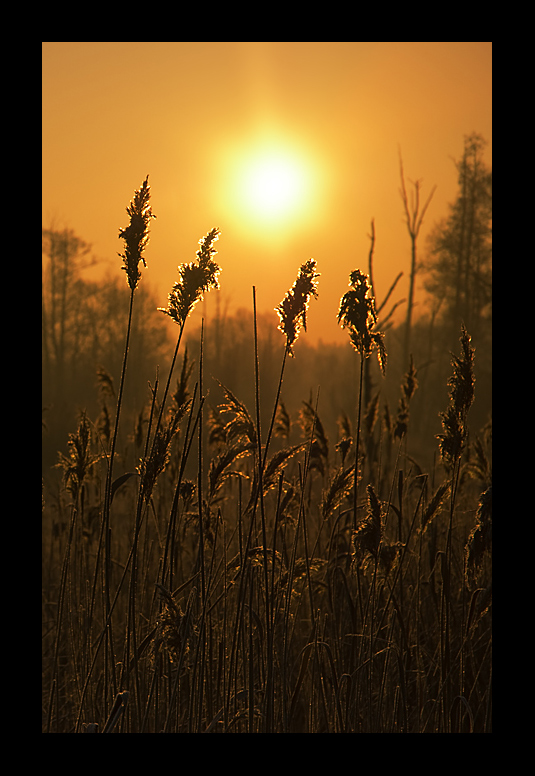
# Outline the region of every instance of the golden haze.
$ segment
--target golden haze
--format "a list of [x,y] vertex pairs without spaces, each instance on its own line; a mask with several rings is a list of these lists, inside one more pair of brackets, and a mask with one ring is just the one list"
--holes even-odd
[[[399,147],[402,153],[407,183],[423,179],[422,198],[438,185],[419,237],[420,257],[425,251],[425,237],[433,223],[447,214],[447,205],[456,195],[456,173],[453,161],[461,155],[464,135],[476,131],[488,140],[487,159],[491,156],[491,42],[351,43],[43,43],[43,226],[70,227],[91,246],[104,267],[120,273],[118,229],[124,224],[126,204],[148,173],[156,219],[152,224],[144,281],[150,283],[163,307],[176,275],[177,264],[193,260],[199,239],[215,225],[221,229],[217,258],[222,268],[219,303],[230,311],[252,305],[252,285],[256,286],[258,309],[271,311],[276,326],[275,308],[294,281],[300,264],[313,257],[321,274],[318,299],[311,303],[307,324],[310,342],[346,340],[335,320],[340,299],[347,289],[349,272],[357,267],[367,272],[370,220],[375,218],[376,244],[374,271],[378,299],[382,299],[398,272],[405,272],[395,299],[407,296],[410,247],[399,190]],[[207,316],[214,312],[215,294],[211,294],[205,308]]]

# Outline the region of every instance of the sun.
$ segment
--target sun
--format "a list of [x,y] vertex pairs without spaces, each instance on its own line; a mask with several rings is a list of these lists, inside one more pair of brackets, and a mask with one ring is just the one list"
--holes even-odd
[[244,144],[235,143],[225,149],[223,166],[215,194],[225,214],[241,232],[250,234],[262,231],[264,239],[274,243],[303,228],[317,218],[318,206],[318,192],[320,188],[320,172],[304,143],[282,138],[265,137],[255,138]]
[[256,154],[252,159],[245,161],[242,168],[239,182],[243,208],[253,219],[268,222],[277,222],[289,220],[296,215],[305,203],[307,191],[307,171],[296,157],[279,149],[269,149]]

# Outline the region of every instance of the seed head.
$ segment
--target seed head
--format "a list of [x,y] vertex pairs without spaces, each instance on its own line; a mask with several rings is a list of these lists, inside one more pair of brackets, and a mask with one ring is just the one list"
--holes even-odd
[[223,414],[229,413],[232,417],[224,425],[222,430],[228,443],[245,436],[252,445],[257,445],[257,437],[255,425],[245,405],[227,388],[222,383],[218,382],[225,395],[225,401],[218,406],[218,410]]
[[375,302],[369,281],[368,276],[357,269],[350,273],[350,289],[341,299],[337,322],[344,328],[348,329],[351,342],[356,351],[366,358],[370,356],[374,347],[377,347],[379,363],[384,376],[386,370],[387,355],[383,340],[384,334],[380,332],[374,332],[373,329],[377,323],[377,314],[375,308]]
[[63,468],[66,487],[71,491],[75,499],[79,492],[81,486],[100,457],[92,454],[91,449],[91,428],[85,411],[82,411],[80,417],[78,428],[76,434],[69,434],[67,443],[69,450],[68,457],[59,452],[59,461],[58,465]]
[[179,424],[188,406],[184,405],[180,410],[172,414],[165,428],[158,428],[149,455],[141,460],[137,467],[137,471],[141,478],[142,488],[146,498],[148,500],[153,490],[155,483],[159,476],[166,468],[171,456],[171,443],[173,439],[179,431]]
[[448,383],[449,387],[450,402],[445,412],[439,414],[445,434],[438,435],[440,449],[443,462],[446,468],[451,468],[456,460],[460,457],[468,434],[467,415],[474,398],[474,389],[475,379],[473,371],[474,349],[470,344],[471,339],[463,325],[461,331],[461,353],[460,357],[452,355],[453,374]]
[[382,536],[381,511],[381,503],[376,495],[372,485],[367,485],[368,503],[368,508],[366,517],[353,533],[352,540],[352,551],[354,558],[357,562],[370,555],[376,559]]
[[471,339],[463,325],[461,329],[461,335],[460,339],[461,347],[461,353],[460,357],[452,355],[453,374],[448,384],[450,387],[450,395],[452,404],[458,413],[465,417],[473,402],[475,378],[473,372],[473,365],[475,349],[470,345]]
[[478,575],[482,568],[484,556],[491,554],[492,548],[492,484],[481,496],[476,516],[476,525],[470,534],[465,547],[465,573],[468,581],[473,581],[477,579]]
[[212,288],[219,288],[218,277],[221,269],[212,258],[217,252],[212,244],[219,239],[220,232],[218,228],[214,228],[198,242],[202,246],[197,252],[197,261],[180,265],[178,269],[180,279],[174,286],[168,297],[169,301],[167,309],[163,308],[157,308],[163,313],[170,316],[176,323],[182,326],[198,302],[202,300],[205,293]]
[[125,241],[125,252],[119,255],[123,260],[124,264],[122,268],[127,274],[128,283],[132,291],[136,288],[141,278],[141,274],[138,267],[139,261],[143,261],[143,266],[147,266],[142,253],[149,241],[149,233],[148,226],[151,218],[157,217],[151,212],[150,199],[150,188],[147,176],[140,189],[136,191],[130,205],[125,209],[130,217],[130,224],[125,228],[119,230],[119,237]]
[[292,358],[294,354],[292,348],[299,335],[301,324],[306,332],[306,314],[311,295],[317,298],[317,279],[320,275],[316,271],[316,262],[313,258],[300,266],[297,279],[280,304],[275,309],[280,319],[279,329],[286,335],[286,343],[287,351]]
[[398,413],[394,433],[394,437],[402,438],[407,431],[408,427],[410,401],[418,386],[417,375],[417,371],[414,366],[412,353],[410,359],[410,364],[409,369],[405,376],[405,379],[402,385],[402,396],[398,404]]

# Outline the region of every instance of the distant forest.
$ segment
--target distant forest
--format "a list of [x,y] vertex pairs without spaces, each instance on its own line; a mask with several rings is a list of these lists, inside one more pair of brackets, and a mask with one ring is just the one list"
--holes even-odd
[[[440,431],[439,413],[447,403],[451,352],[457,352],[461,323],[465,324],[475,349],[476,399],[471,412],[471,427],[480,431],[491,418],[491,187],[492,173],[481,160],[485,142],[478,134],[465,138],[464,153],[456,164],[459,184],[458,195],[447,218],[434,224],[424,249],[415,250],[424,209],[419,203],[419,183],[407,193],[402,165],[400,191],[405,208],[407,226],[413,249],[413,274],[423,273],[428,299],[428,317],[413,318],[410,297],[405,321],[391,326],[387,314],[396,305],[395,290],[378,317],[378,331],[384,326],[388,365],[384,379],[374,358],[366,360],[363,402],[373,421],[379,439],[381,424],[396,416],[401,398],[399,389],[412,357],[419,385],[411,404],[411,451],[406,451],[427,466],[436,451],[433,439]],[[84,280],[84,271],[91,263],[91,246],[70,230],[43,229],[42,341],[43,467],[45,475],[55,463],[83,408],[103,436],[109,432],[122,361],[129,292],[124,276],[107,277],[98,282]],[[334,453],[344,418],[354,423],[358,359],[351,344],[313,346],[302,336],[295,346],[295,358],[288,358],[281,397],[290,419],[296,418],[305,401],[315,406],[319,391],[318,412]],[[120,442],[129,466],[136,467],[139,456],[134,444],[137,424],[146,422],[155,381],[165,382],[173,346],[168,325],[149,286],[143,281],[136,292]],[[254,403],[252,310],[240,309],[234,315],[204,320],[203,365],[207,406],[215,410],[223,395],[219,383],[227,387],[253,412]],[[274,314],[258,316],[260,383],[265,406],[270,408],[276,392],[284,342]],[[186,329],[186,346],[181,348],[175,382],[180,380],[181,363],[189,373],[192,387],[197,379],[200,345],[200,310]],[[355,258],[355,266],[372,270],[373,242],[369,257]]]

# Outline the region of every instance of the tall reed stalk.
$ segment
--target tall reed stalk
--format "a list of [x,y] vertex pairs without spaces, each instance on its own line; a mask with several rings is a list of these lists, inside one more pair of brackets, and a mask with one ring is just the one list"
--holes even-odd
[[[220,231],[214,228],[199,240],[200,248],[197,252],[197,261],[180,265],[178,269],[179,281],[175,283],[168,297],[168,307],[158,309],[170,317],[180,328],[156,422],[149,455],[144,458],[139,466],[140,482],[135,522],[129,598],[129,616],[127,628],[127,659],[125,663],[126,675],[128,677],[130,660],[133,659],[138,717],[141,715],[137,652],[136,619],[137,549],[144,509],[148,503],[157,479],[168,463],[171,441],[176,434],[182,416],[180,407],[165,428],[161,427],[174,369],[186,321],[198,302],[202,300],[204,294],[212,288],[219,288],[218,277],[221,269],[212,258],[217,252],[213,246],[214,242],[218,240]],[[202,518],[202,408],[201,404],[199,431],[199,480],[198,484],[200,552],[199,559],[201,573],[203,602],[205,597]],[[200,389],[202,394],[202,364]],[[174,522],[171,515],[170,522]]]
[[440,450],[443,464],[450,475],[450,500],[449,521],[446,544],[443,557],[442,572],[443,579],[441,605],[442,633],[441,646],[443,717],[447,732],[451,732],[452,682],[451,629],[452,608],[451,601],[451,588],[453,553],[452,543],[455,503],[459,485],[461,459],[468,436],[468,426],[467,421],[468,413],[473,402],[475,381],[473,366],[475,349],[471,345],[471,338],[462,324],[460,337],[461,349],[460,357],[452,354],[453,374],[448,382],[450,399],[448,407],[440,416],[444,433],[438,435]]
[[[124,260],[122,268],[126,273],[130,293],[128,318],[120,381],[117,399],[113,434],[111,440],[107,468],[97,566],[102,542],[104,546],[103,582],[107,630],[105,656],[106,672],[108,664],[108,654],[110,654],[111,683],[116,694],[117,687],[111,619],[111,539],[110,516],[114,461],[119,428],[125,381],[132,324],[132,317],[135,291],[141,279],[139,264],[141,260],[146,268],[144,251],[149,241],[149,225],[151,218],[155,218],[150,203],[150,188],[147,175],[140,189],[135,192],[132,200],[126,209],[130,220],[128,226],[119,230],[119,237],[125,241],[124,253],[118,255]],[[107,709],[107,699],[105,694],[104,705]],[[95,584],[97,578],[95,573]]]
[[370,356],[375,347],[377,351],[378,359],[383,376],[386,372],[387,355],[384,343],[384,334],[373,330],[377,323],[377,315],[375,309],[375,302],[367,275],[357,269],[350,273],[349,282],[350,290],[345,293],[341,300],[338,315],[338,323],[348,330],[351,344],[360,356],[360,371],[357,407],[355,454],[354,489],[353,502],[353,529],[357,528],[357,498],[360,444],[360,435],[362,404],[362,391],[364,359]]

